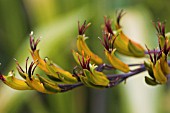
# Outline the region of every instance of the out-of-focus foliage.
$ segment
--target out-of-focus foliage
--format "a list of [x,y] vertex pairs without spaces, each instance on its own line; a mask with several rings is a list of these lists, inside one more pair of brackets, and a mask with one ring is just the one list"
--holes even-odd
[[[5,73],[12,69],[16,70],[13,58],[16,58],[21,64],[25,62],[26,57],[29,55],[29,50],[28,37],[31,31],[34,31],[36,37],[42,36],[42,41],[38,47],[41,48],[40,52],[41,56],[48,56],[59,65],[65,69],[71,71],[75,65],[70,48],[75,48],[76,37],[78,33],[77,28],[77,21],[83,22],[85,20],[92,23],[92,25],[87,31],[87,36],[90,37],[87,43],[92,47],[92,49],[102,57],[103,48],[100,46],[100,42],[97,38],[98,36],[102,36],[101,31],[101,27],[104,20],[103,16],[107,15],[111,17],[115,17],[115,10],[123,8],[123,9],[127,10],[127,18],[121,21],[125,24],[124,29],[126,34],[136,37],[136,33],[140,39],[134,39],[139,42],[144,41],[149,47],[154,47],[157,41],[155,32],[152,26],[152,21],[160,20],[162,21],[167,20],[167,26],[170,26],[170,15],[169,17],[170,10],[168,5],[170,1],[166,0],[162,1],[158,0],[145,0],[141,1],[135,0],[83,0],[71,0],[73,1],[65,0],[17,0],[13,1],[5,0],[0,0],[0,59],[1,65],[0,70]],[[154,88],[146,86],[141,87],[137,82],[144,84],[144,81],[138,80],[138,78],[133,78],[134,83],[127,79],[127,84],[110,89],[104,90],[96,90],[82,87],[66,93],[51,95],[46,95],[33,91],[22,92],[13,90],[1,84],[0,85],[0,99],[1,103],[0,112],[3,113],[45,113],[112,113],[125,113],[130,112],[137,113],[144,112],[153,113],[157,112],[164,113],[170,112],[169,106],[170,99],[168,90],[165,92],[162,88]],[[170,28],[167,27],[168,31]]]

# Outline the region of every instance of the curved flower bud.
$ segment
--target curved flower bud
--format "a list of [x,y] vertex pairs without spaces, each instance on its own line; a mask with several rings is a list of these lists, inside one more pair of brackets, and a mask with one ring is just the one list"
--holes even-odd
[[41,83],[43,83],[44,88],[48,90],[49,91],[56,93],[61,91],[61,89],[58,85],[58,84],[53,81],[47,79],[37,74],[37,76],[39,79]]
[[105,16],[105,31],[111,34],[112,34],[114,40],[115,36],[116,36],[116,40],[115,41],[114,46],[117,50],[119,53],[129,56],[140,57],[144,57],[145,53],[144,55],[144,48],[139,44],[131,40],[123,33],[120,23],[120,21],[122,17],[125,13],[124,13],[122,9],[119,13],[118,11],[116,23],[115,25],[116,27],[116,31],[113,31],[111,28],[111,20],[106,18]]
[[44,71],[45,73],[49,74],[49,71],[47,70],[45,61],[41,58],[39,54],[39,50],[37,50],[37,46],[40,41],[40,38],[39,38],[36,40],[34,40],[33,33],[31,33],[30,36],[30,45],[31,51],[30,52],[33,59],[36,64],[38,64],[38,67]]
[[[159,84],[156,80],[154,76],[154,74],[152,69],[152,63],[151,62],[148,63],[148,62],[144,62],[145,67],[148,70],[148,73],[150,75],[150,77],[145,76],[145,81],[148,85],[151,85],[153,86]],[[151,77],[151,78],[150,78]]]
[[160,65],[162,70],[165,75],[166,75],[170,74],[170,68],[168,64],[166,55],[163,53],[162,52],[162,56],[160,58]]
[[159,46],[160,51],[161,51],[167,56],[169,54],[170,46],[170,33],[166,33],[165,35],[165,22],[160,22],[158,21],[157,23],[153,23],[157,31]]
[[[62,69],[57,66],[51,61],[47,58],[45,58],[46,63],[47,65],[46,66],[50,73],[51,74],[47,76],[51,76],[54,78],[58,79],[62,82],[67,84],[71,84],[79,82],[78,81],[76,77],[75,77],[70,73],[69,72]],[[52,77],[48,77],[50,78]]]
[[104,37],[104,39],[103,43],[101,39],[100,39],[105,49],[105,53],[106,57],[111,64],[114,68],[124,72],[126,73],[130,71],[130,70],[127,64],[124,63],[115,56],[116,47],[115,49],[114,46],[113,47],[115,41],[117,37],[116,37],[113,39],[111,34],[104,34],[103,39]]
[[81,53],[83,50],[86,56],[91,56],[91,61],[95,63],[95,64],[99,64],[98,65],[103,63],[102,59],[91,51],[87,45],[85,41],[87,38],[87,36],[86,38],[84,33],[86,29],[91,25],[89,24],[87,24],[87,26],[85,21],[84,23],[81,27],[78,22],[79,30],[79,34],[77,38],[77,48],[80,53]]
[[105,54],[108,60],[114,68],[126,73],[130,71],[129,66],[128,65],[124,63],[115,56],[115,53],[116,49],[114,49],[111,53],[106,50],[105,49]]
[[160,65],[160,60],[158,60],[155,65],[152,65],[152,67],[155,79],[162,84],[163,84],[167,82],[167,77],[166,76],[163,72]]
[[154,23],[153,21],[153,25],[154,25],[157,32],[158,39],[159,43],[160,51],[164,46],[166,38],[165,33],[165,22],[161,23],[161,22]]
[[12,71],[10,71],[7,76],[1,74],[0,77],[0,78],[3,82],[4,83],[8,86],[14,89],[19,90],[32,90],[32,88],[28,86],[25,80],[21,80],[16,78],[14,72]]

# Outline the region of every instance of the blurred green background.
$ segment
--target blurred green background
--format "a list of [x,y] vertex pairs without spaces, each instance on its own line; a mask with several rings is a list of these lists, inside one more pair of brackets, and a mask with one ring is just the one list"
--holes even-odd
[[[122,23],[124,32],[135,40],[143,45],[147,44],[149,48],[156,47],[157,40],[154,27],[153,29],[152,21],[166,21],[167,31],[170,30],[169,25],[170,27],[170,9],[169,7],[170,1],[166,0],[91,0],[45,0],[0,0],[0,60],[1,64],[0,69],[2,73],[6,73],[13,69],[16,73],[15,63],[13,58],[16,58],[23,67],[26,57],[29,56],[29,35],[32,30],[36,38],[42,36],[41,42],[38,47],[40,51],[41,56],[45,57],[47,56],[63,68],[67,70],[71,71],[76,64],[75,63],[71,54],[71,48],[76,49],[75,45],[76,37],[78,33],[77,28],[78,19],[81,23],[85,20],[92,23],[92,25],[87,31],[86,35],[90,37],[87,42],[91,49],[104,58],[103,53],[103,49],[97,37],[102,37],[102,31],[101,26],[103,25],[104,21],[103,17],[106,15],[112,18],[115,18],[115,10],[123,8],[127,12],[121,22]],[[0,113],[170,113],[170,91],[168,90],[168,86],[161,86],[153,87],[147,86],[144,82],[144,76],[148,73],[144,73],[129,79],[128,79],[126,85],[122,84],[116,87],[110,89],[98,90],[83,87],[77,88],[71,91],[64,93],[53,95],[42,94],[35,91],[16,91],[0,83]],[[137,62],[142,62],[143,60],[128,58],[124,61]]]

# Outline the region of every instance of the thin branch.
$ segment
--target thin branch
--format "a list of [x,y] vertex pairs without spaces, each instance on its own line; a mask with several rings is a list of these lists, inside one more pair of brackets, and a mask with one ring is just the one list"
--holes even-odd
[[115,86],[116,86],[127,79],[127,78],[131,77],[135,75],[139,75],[138,74],[143,72],[147,70],[146,69],[144,65],[145,64],[141,65],[141,67],[131,71],[131,72],[123,74],[118,74],[108,75],[108,79],[110,80],[110,86],[107,87],[109,88]]
[[[135,69],[128,73],[118,74],[107,75],[107,77],[110,81],[110,83],[106,88],[114,87],[115,86],[119,84],[128,78],[143,72],[147,70],[146,69],[144,65],[145,64],[140,64],[140,67],[136,69]],[[79,83],[68,85],[57,85],[62,89],[61,92],[65,92],[71,90],[80,86],[83,86],[84,84],[80,82]],[[104,66],[105,68],[106,64],[98,66],[101,67],[97,69],[100,71],[103,69]]]
[[84,84],[80,82],[75,84],[69,85],[57,85],[62,89],[61,92],[65,92],[73,89],[77,87],[85,85]]
[[[100,65],[95,69],[98,71],[102,72],[104,70],[112,70],[116,69],[112,66],[108,64],[104,64],[106,63]],[[136,64],[128,64],[129,67],[137,66],[141,66],[142,64],[143,63],[138,63]]]
[[148,53],[153,54],[154,54],[154,51],[156,52],[155,53],[159,53],[160,51],[160,50],[151,50],[149,51],[145,51],[145,54],[150,54]]

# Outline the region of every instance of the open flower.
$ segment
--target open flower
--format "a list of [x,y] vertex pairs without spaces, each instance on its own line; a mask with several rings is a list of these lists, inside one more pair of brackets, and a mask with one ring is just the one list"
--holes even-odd
[[82,51],[82,59],[80,59],[79,55],[78,57],[79,61],[82,68],[83,73],[80,75],[79,74],[80,79],[85,85],[90,87],[101,88],[105,87],[109,85],[109,81],[104,73],[96,71],[96,68],[97,66],[90,64],[90,56],[87,56],[85,59],[84,54]]

